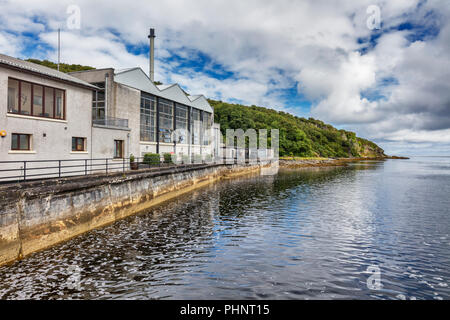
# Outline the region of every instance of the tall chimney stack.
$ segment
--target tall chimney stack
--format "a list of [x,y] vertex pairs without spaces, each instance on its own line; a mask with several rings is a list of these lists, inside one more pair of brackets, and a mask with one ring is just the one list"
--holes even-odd
[[155,34],[155,30],[154,28],[150,28],[150,32],[148,37],[150,40],[150,51],[149,72],[149,76],[152,82],[154,82],[154,44]]

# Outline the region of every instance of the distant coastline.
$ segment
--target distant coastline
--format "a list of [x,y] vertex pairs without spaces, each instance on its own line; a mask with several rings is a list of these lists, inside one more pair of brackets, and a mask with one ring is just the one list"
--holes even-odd
[[280,167],[285,168],[297,168],[320,167],[343,167],[348,165],[348,163],[362,161],[383,161],[391,159],[396,160],[407,160],[411,159],[407,157],[391,156],[387,156],[383,157],[368,157],[346,158],[311,158],[289,157],[281,157],[279,163]]

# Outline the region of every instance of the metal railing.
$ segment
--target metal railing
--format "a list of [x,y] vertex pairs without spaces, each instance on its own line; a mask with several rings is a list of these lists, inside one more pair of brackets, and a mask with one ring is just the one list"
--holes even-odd
[[156,168],[186,167],[191,165],[212,164],[227,164],[250,163],[257,163],[270,162],[270,159],[253,159],[247,151],[245,160],[237,158],[237,155],[233,156],[222,155],[221,157],[216,157],[208,156],[199,158],[197,154],[187,158],[183,158],[179,161],[175,161],[178,159],[172,159],[172,163],[165,163],[162,155],[158,164],[149,164],[142,158],[134,158],[134,161],[130,161],[130,158],[120,158],[114,159],[110,158],[92,159],[43,160],[9,161],[0,161],[0,183],[10,182],[24,182],[28,181],[55,178],[63,178],[95,174],[106,174],[136,170]]
[[22,182],[39,179],[58,178],[86,175],[98,173],[108,173],[128,170],[130,162],[126,159],[69,159],[67,160],[47,160],[13,161],[0,161],[0,182],[8,181],[9,182],[17,181]]
[[93,124],[95,125],[99,125],[109,127],[128,128],[128,119],[124,119],[112,117],[105,117],[107,118],[97,119],[93,119]]

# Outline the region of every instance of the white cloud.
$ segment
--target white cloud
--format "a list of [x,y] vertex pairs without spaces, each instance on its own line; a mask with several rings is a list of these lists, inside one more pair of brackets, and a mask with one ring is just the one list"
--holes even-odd
[[15,38],[13,35],[6,33],[1,34],[0,32],[0,52],[7,55],[13,56],[17,56],[19,53],[21,48],[20,44]]
[[[100,68],[114,67],[118,69],[125,68],[132,66],[139,66],[146,70],[148,63],[148,58],[143,55],[134,55],[129,53],[123,43],[109,39],[102,38],[98,35],[94,36],[85,36],[76,32],[69,32],[65,31],[61,33],[61,54],[63,62],[72,63],[76,63],[84,65],[91,65]],[[57,32],[50,32],[40,34],[40,39],[44,42],[50,44],[54,49],[57,45]],[[57,53],[53,50],[50,54],[56,57]]]
[[[176,81],[192,93],[203,93],[210,97],[226,100],[236,99],[247,103],[283,108],[278,91],[292,88],[298,81],[298,90],[313,102],[312,115],[329,122],[347,127],[369,138],[381,139],[389,146],[389,141],[402,142],[428,141],[434,145],[450,143],[445,139],[435,141],[438,135],[446,136],[450,123],[450,58],[450,10],[446,0],[430,0],[418,6],[419,0],[402,0],[324,1],[320,0],[290,1],[249,0],[243,1],[181,1],[177,0],[155,1],[101,1],[3,0],[0,15],[0,49],[2,53],[20,56],[26,46],[23,37],[14,37],[13,33],[38,32],[42,42],[56,48],[56,28],[62,27],[62,61],[102,67],[122,67],[141,66],[146,72],[148,67],[146,54],[136,55],[128,51],[127,46],[143,47],[147,45],[148,27],[156,27],[157,62],[156,78],[166,83]],[[376,47],[363,55],[358,52],[364,45],[357,40],[374,34],[366,25],[368,5],[380,5],[384,31],[405,21],[440,28],[438,37],[410,43],[411,30],[392,30],[378,38]],[[176,52],[188,59],[197,52],[203,52],[235,76],[221,82],[206,73],[178,67],[175,61],[163,65],[162,60],[170,57],[170,52]],[[81,7],[81,30],[66,30],[65,23],[67,6],[74,3]],[[47,51],[43,48],[38,55],[55,60],[55,49]]]

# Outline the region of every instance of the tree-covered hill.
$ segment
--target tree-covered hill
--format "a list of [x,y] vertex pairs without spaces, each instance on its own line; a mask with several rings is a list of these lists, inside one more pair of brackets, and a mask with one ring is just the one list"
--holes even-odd
[[[60,71],[66,73],[80,71],[92,70],[96,68],[74,64],[72,64],[60,63]],[[31,59],[27,59],[26,61],[42,65],[50,68],[57,69],[57,64],[53,62],[46,60]]]
[[[365,139],[356,137],[355,133],[343,130],[339,130],[330,125],[323,123],[322,121],[310,118],[308,119],[297,117],[285,112],[279,112],[272,109],[254,106],[246,106],[235,104],[231,104],[219,101],[209,100],[215,111],[215,122],[220,123],[222,133],[225,137],[226,129],[279,129],[280,133],[280,156],[321,157],[385,157],[384,151],[374,143]],[[65,72],[72,72],[95,69],[93,67],[71,64],[60,64],[60,71]],[[57,69],[57,64],[46,60],[28,59],[28,61],[46,66],[52,68]]]
[[245,106],[237,104],[231,104],[219,101],[209,100],[209,103],[214,107],[215,115],[215,122],[220,123],[222,134],[225,136],[227,129],[241,129],[245,130],[250,129],[279,129],[280,135],[280,156],[321,157],[384,157],[384,151],[373,142],[357,137],[355,133],[343,130],[339,130],[330,125],[323,123],[322,121],[311,118],[307,119],[294,116],[288,113],[275,111],[276,110],[255,106]]

